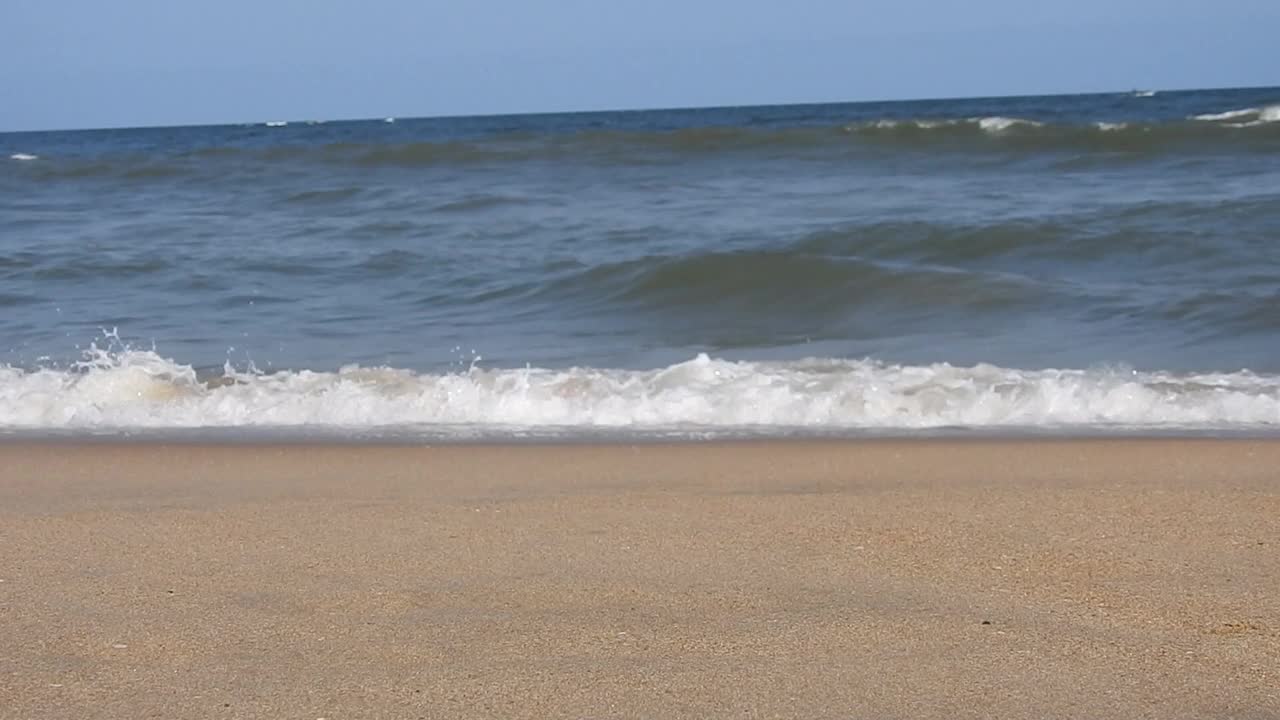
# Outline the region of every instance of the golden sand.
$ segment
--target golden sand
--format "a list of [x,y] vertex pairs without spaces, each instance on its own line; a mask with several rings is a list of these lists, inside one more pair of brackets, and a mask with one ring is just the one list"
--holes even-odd
[[930,441],[417,447],[17,443],[0,446],[0,718],[749,717],[856,718],[1280,718],[1280,442],[1198,440]]

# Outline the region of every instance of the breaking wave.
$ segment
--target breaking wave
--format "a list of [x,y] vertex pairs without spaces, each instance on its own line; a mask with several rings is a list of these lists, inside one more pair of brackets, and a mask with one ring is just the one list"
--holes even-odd
[[1219,123],[1227,127],[1242,128],[1255,127],[1280,122],[1280,104],[1257,107],[1253,107],[1233,110],[1216,113],[1209,113],[1192,116],[1191,119],[1210,123]]
[[894,365],[868,360],[814,359],[786,362],[732,362],[699,355],[688,361],[646,371],[582,367],[563,369],[491,369],[475,366],[438,375],[388,367],[345,367],[335,372],[284,371],[267,374],[224,368],[221,374],[206,375],[151,351],[109,352],[93,349],[84,362],[68,369],[0,367],[0,428],[11,430],[121,431],[194,428],[401,429],[429,436],[455,430],[484,432],[547,431],[567,437],[600,428],[640,434],[659,431],[694,436],[701,430],[795,433],[937,428],[1178,429],[1273,429],[1280,425],[1280,377],[1248,373],[1179,374],[1110,368],[1021,370],[994,366]]

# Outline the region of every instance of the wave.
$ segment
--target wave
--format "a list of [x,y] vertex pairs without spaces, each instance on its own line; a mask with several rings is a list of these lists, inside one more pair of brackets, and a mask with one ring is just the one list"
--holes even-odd
[[[264,248],[247,255],[208,257],[198,264],[208,302],[234,307],[244,298],[229,292],[250,277],[305,286],[386,282],[392,311],[474,317],[475,313],[611,318],[676,333],[685,342],[717,341],[718,347],[775,346],[801,340],[865,337],[870,328],[975,323],[1061,307],[1090,308],[1092,322],[1176,321],[1182,332],[1214,337],[1221,332],[1268,333],[1280,329],[1273,279],[1262,273],[1236,273],[1234,283],[1172,282],[1153,287],[1150,277],[1210,278],[1226,267],[1248,267],[1258,259],[1256,232],[1276,226],[1276,193],[1234,200],[1150,203],[997,221],[939,222],[912,220],[847,223],[747,241],[738,249],[636,253],[663,244],[668,230],[659,227],[584,255],[576,248],[552,249],[548,256],[498,265],[472,263],[427,244],[403,240],[300,255],[293,249]],[[193,280],[191,265],[182,255],[158,255],[131,248],[70,249],[55,254],[0,254],[0,276],[37,284],[13,286],[49,302],[69,287],[88,281],[134,282],[181,289]],[[457,204],[434,206],[436,212],[499,209],[524,200],[515,196],[464,196]],[[381,222],[359,227],[382,236],[413,235],[418,224]],[[1238,236],[1218,237],[1232,224],[1253,229]]]
[[552,299],[582,309],[598,302],[663,313],[743,313],[810,319],[848,312],[850,308],[866,305],[904,309],[936,308],[937,303],[980,309],[994,309],[1038,301],[1046,290],[1034,281],[1018,275],[940,265],[880,260],[854,254],[839,255],[805,251],[805,243],[787,250],[763,250],[651,256],[572,270],[530,293],[535,297]]
[[1226,127],[1239,128],[1255,127],[1280,122],[1280,104],[1257,107],[1251,107],[1215,113],[1208,113],[1193,116],[1189,119],[1212,123],[1219,123]]
[[39,156],[31,154],[25,153],[14,153],[9,156],[10,160],[21,161],[30,161],[38,159]]
[[992,134],[999,134],[1014,128],[1032,129],[1045,127],[1045,123],[1021,118],[1000,116],[988,116],[963,119],[879,119],[874,121],[850,124],[843,127],[845,133],[856,133],[874,130],[926,131],[931,130],[949,130],[972,128]]
[[40,298],[29,294],[0,292],[0,308],[34,304],[40,301]]
[[878,149],[977,152],[1097,151],[1147,153],[1201,146],[1213,147],[1280,140],[1272,114],[1280,115],[1280,106],[1258,110],[1255,120],[1232,124],[1212,123],[1194,120],[1159,123],[1101,121],[1083,124],[1060,124],[1019,117],[987,116],[964,118],[885,118],[841,124],[774,128],[744,127],[702,127],[663,131],[593,130],[550,136],[515,134],[478,141],[420,142],[407,144],[366,146],[355,144],[328,146],[316,153],[327,161],[374,166],[387,165],[421,166],[454,163],[480,163],[532,159],[579,159],[632,163],[660,163],[688,157],[732,153],[801,153],[846,154]]
[[1247,262],[1253,251],[1247,249],[1248,237],[1224,237],[1217,243],[1205,243],[1204,237],[1219,235],[1222,228],[1235,223],[1249,227],[1272,227],[1277,221],[1276,209],[1280,194],[1259,189],[1259,194],[1226,200],[1202,199],[1141,203],[1019,218],[967,222],[889,221],[851,224],[814,231],[794,241],[787,249],[791,252],[838,256],[858,256],[884,260],[952,266],[1006,259],[1063,262],[1113,261],[1138,255],[1159,256],[1162,267],[1211,260],[1222,262]]
[[[768,247],[650,255],[590,265],[573,262],[539,268],[537,283],[509,283],[484,299],[465,293],[450,301],[466,305],[482,300],[550,301],[553,306],[589,312],[600,306],[678,318],[699,316],[777,318],[777,327],[850,317],[867,311],[945,316],[951,312],[994,313],[1025,310],[1087,295],[1087,304],[1100,309],[1115,301],[1115,316],[1143,315],[1161,304],[1152,298],[1165,298],[1191,313],[1184,322],[1210,326],[1230,321],[1232,330],[1255,332],[1280,328],[1276,314],[1256,311],[1276,299],[1267,282],[1216,288],[1202,298],[1195,283],[1172,286],[1157,293],[1134,284],[1131,270],[1157,263],[1163,273],[1195,275],[1226,265],[1248,264],[1257,254],[1247,237],[1206,244],[1204,237],[1220,232],[1224,219],[1260,228],[1275,224],[1276,194],[1227,202],[1156,203],[995,222],[949,223],[906,220],[848,224],[799,233],[786,240],[770,239]],[[1166,218],[1177,218],[1177,228],[1165,226]],[[1063,270],[1090,267],[1088,273]]]
[[[1280,143],[1280,104],[1199,115],[1180,121],[1158,123],[1099,121],[1082,124],[1062,124],[1017,117],[989,116],[962,118],[882,118],[841,124],[774,128],[750,127],[702,127],[673,130],[584,130],[572,133],[544,134],[509,132],[478,139],[400,142],[345,141],[268,147],[238,146],[210,147],[164,155],[143,154],[78,158],[40,158],[46,162],[32,163],[29,177],[50,179],[112,177],[136,180],[166,180],[176,176],[200,174],[204,170],[305,163],[333,166],[410,168],[546,160],[576,160],[605,163],[650,164],[725,153],[796,153],[838,157],[883,149],[987,153],[996,152],[1109,152],[1147,154],[1194,149],[1270,146]],[[34,155],[14,154],[11,159],[32,160]]]
[[0,367],[0,428],[11,430],[126,431],[132,429],[227,428],[400,429],[431,435],[542,430],[568,436],[593,429],[689,433],[710,429],[782,433],[941,428],[1184,429],[1273,429],[1280,425],[1280,377],[1249,373],[1178,374],[1117,369],[1059,369],[1023,370],[986,365],[958,367],[947,364],[904,366],[865,360],[816,359],[788,362],[732,362],[699,355],[688,361],[646,371],[583,367],[564,369],[489,369],[477,367],[436,375],[388,367],[345,367],[335,372],[287,371],[265,374],[224,368],[221,375],[201,377],[194,369],[148,351],[95,351],[71,369]]
[[[40,162],[23,162],[28,168],[24,174],[28,179],[56,181],[103,179],[116,181],[147,182],[166,182],[177,178],[198,176],[204,169],[198,164],[170,157],[135,155],[91,158],[39,156]],[[26,160],[35,160],[37,156],[27,156]]]
[[1273,125],[1272,107],[1252,111],[1253,120],[1234,123],[1206,122],[1206,116],[1171,122],[1153,123],[1100,120],[1085,124],[1058,124],[1022,118],[997,116],[959,119],[894,119],[853,123],[843,126],[844,135],[872,144],[881,144],[899,149],[922,148],[936,151],[1099,152],[1137,154],[1150,154],[1201,149],[1223,149],[1280,141],[1280,126]]

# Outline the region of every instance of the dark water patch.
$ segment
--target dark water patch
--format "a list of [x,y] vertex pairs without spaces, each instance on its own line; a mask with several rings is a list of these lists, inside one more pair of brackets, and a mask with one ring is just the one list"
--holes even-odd
[[429,234],[435,226],[427,224],[405,220],[398,221],[390,220],[378,220],[360,224],[346,230],[346,235],[353,239],[383,239],[398,238]]
[[377,253],[355,265],[355,270],[371,274],[375,276],[388,275],[396,275],[416,271],[428,260],[424,255],[411,251],[399,249],[394,249]]
[[805,127],[774,129],[742,127],[699,127],[678,130],[653,132],[619,131],[588,131],[558,140],[556,147],[567,154],[586,153],[598,153],[608,157],[641,154],[656,151],[678,157],[758,150],[811,148],[839,144],[841,140],[838,127]]
[[206,270],[194,270],[189,263],[182,263],[178,273],[173,275],[165,285],[167,289],[177,292],[191,294],[198,294],[204,292],[225,290],[234,283],[236,278]]
[[27,177],[31,180],[62,183],[70,181],[111,179],[119,181],[144,183],[154,181],[167,181],[177,178],[190,176],[200,171],[197,167],[162,157],[140,157],[119,156],[96,159],[53,159],[35,168]]
[[115,258],[103,256],[82,256],[62,261],[57,264],[48,264],[33,271],[31,276],[42,281],[94,280],[109,281],[121,279],[160,275],[171,269],[173,263],[163,258]]
[[7,270],[22,270],[33,267],[38,264],[41,258],[38,253],[27,251],[25,252],[21,251],[8,254],[0,254],[0,271]]
[[[228,156],[237,159],[250,159],[264,161],[270,163],[286,163],[298,160],[304,160],[314,155],[316,151],[315,146],[301,145],[272,145],[264,148],[247,147],[234,154]],[[333,147],[344,147],[340,144]]]
[[360,196],[364,189],[357,187],[346,187],[342,188],[311,190],[292,193],[285,198],[285,202],[299,204],[324,206],[342,203]]
[[99,336],[103,335],[109,329],[136,326],[146,320],[146,316],[138,314],[113,314],[109,315],[93,315],[83,319],[73,320],[72,322],[81,328],[86,329]]
[[182,154],[181,157],[186,157],[198,159],[211,159],[243,157],[246,153],[244,148],[232,146],[216,146],[214,147],[202,147]]
[[503,148],[499,146],[455,141],[451,142],[417,142],[401,145],[368,145],[346,144],[330,146],[322,150],[322,159],[331,162],[368,167],[388,166],[409,168],[515,160],[528,157],[529,153]]
[[985,260],[1025,251],[1037,241],[1058,239],[1065,228],[1033,221],[983,225],[959,225],[918,221],[896,222],[892,221],[821,230],[802,238],[793,244],[792,251],[843,257],[867,257],[885,260],[917,260],[940,265],[963,264]]
[[506,195],[484,194],[475,194],[442,203],[434,207],[433,211],[443,213],[453,213],[481,211],[503,206],[526,205],[531,202],[526,198]]
[[340,262],[340,258],[320,258],[308,256],[284,257],[277,256],[251,258],[239,258],[232,271],[246,274],[274,276],[299,279],[313,277],[319,278],[331,273]]
[[152,163],[123,170],[120,174],[123,179],[130,180],[158,180],[174,178],[191,173],[189,169],[177,165]]
[[790,252],[746,251],[731,253],[711,253],[682,256],[658,256],[598,266],[552,282],[537,294],[567,301],[616,304],[658,312],[682,313],[732,310],[785,315],[792,313],[842,313],[859,306],[892,304],[927,305],[942,303],[980,308],[1012,307],[1036,300],[1039,292],[1029,279],[943,267],[885,263],[852,257],[838,257]]
[[1184,294],[1176,299],[1159,304],[1155,313],[1163,320],[1176,323],[1184,327],[1197,329],[1197,334],[1209,339],[1239,334],[1262,333],[1274,333],[1280,330],[1280,289],[1280,278],[1273,278],[1270,288],[1254,290],[1244,289],[1216,289]]
[[1280,198],[1266,197],[1224,201],[1151,202],[991,223],[959,223],[912,221],[894,221],[850,225],[819,230],[799,238],[788,247],[793,252],[970,267],[986,263],[1046,262],[1105,263],[1142,258],[1159,261],[1167,267],[1216,260],[1231,263],[1242,262],[1247,247],[1265,241],[1266,234],[1257,231],[1270,227],[1280,228]]
[[18,293],[10,293],[0,291],[0,307],[7,308],[14,308],[22,306],[35,304],[43,301],[43,299],[34,295]]

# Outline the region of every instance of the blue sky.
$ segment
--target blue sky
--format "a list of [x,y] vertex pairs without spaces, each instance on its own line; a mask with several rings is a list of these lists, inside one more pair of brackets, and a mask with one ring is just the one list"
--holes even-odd
[[771,0],[491,0],[487,2],[387,0],[220,0],[211,3],[188,0],[0,0],[0,92],[0,130],[187,124],[290,119],[322,119],[862,100],[1280,84],[1280,64],[1275,61],[1280,4],[1274,0],[1082,0],[1054,3],[1002,0],[949,1]]

